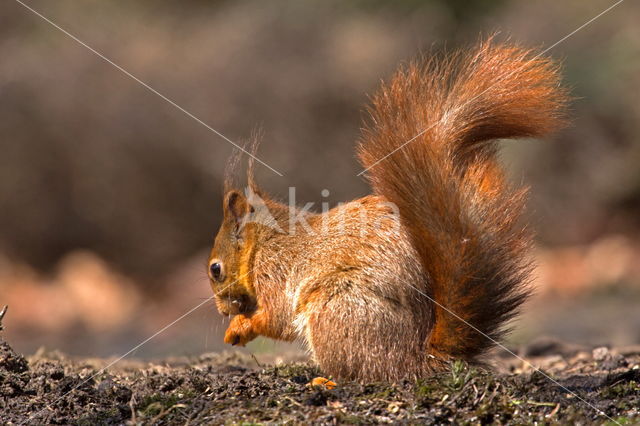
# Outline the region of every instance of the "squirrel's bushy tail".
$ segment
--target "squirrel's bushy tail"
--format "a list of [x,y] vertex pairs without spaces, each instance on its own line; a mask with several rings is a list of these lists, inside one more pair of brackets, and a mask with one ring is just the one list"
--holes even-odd
[[497,139],[535,137],[546,134],[562,124],[562,111],[566,103],[566,92],[560,88],[558,69],[554,63],[527,50],[511,46],[497,46],[490,40],[481,43],[469,53],[457,53],[445,58],[412,62],[401,71],[373,97],[370,120],[365,126],[358,150],[360,160],[376,193],[382,195],[399,207],[402,223],[409,232],[428,278],[427,286],[419,289],[430,297],[434,306],[433,328],[427,343],[428,351],[439,359],[458,358],[471,360],[492,346],[492,339],[501,339],[506,321],[513,317],[528,294],[528,277],[531,269],[525,254],[532,238],[519,221],[526,189],[510,187],[504,180],[497,159]]

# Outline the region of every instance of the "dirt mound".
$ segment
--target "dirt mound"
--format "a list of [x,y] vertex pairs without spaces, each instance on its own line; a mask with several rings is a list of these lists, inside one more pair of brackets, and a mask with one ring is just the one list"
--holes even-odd
[[0,337],[0,371],[8,373],[12,373],[17,374],[22,373],[28,370],[28,364],[26,360],[22,355],[16,354],[12,348]]
[[169,359],[156,362],[123,361],[103,372],[110,360],[92,359],[71,360],[57,353],[40,353],[27,360],[14,352],[6,342],[0,340],[0,424],[77,424],[210,424],[255,422],[356,423],[421,422],[456,423],[467,421],[474,423],[514,423],[557,422],[604,423],[611,421],[633,423],[640,419],[640,348],[561,351],[558,345],[546,345],[547,350],[531,350],[533,363],[544,368],[543,372],[534,370],[515,358],[499,361],[500,369],[492,372],[458,363],[452,364],[450,371],[425,380],[369,384],[341,383],[333,390],[308,386],[309,381],[322,373],[308,363],[293,362],[265,367],[252,358],[237,354],[211,354],[198,357]]

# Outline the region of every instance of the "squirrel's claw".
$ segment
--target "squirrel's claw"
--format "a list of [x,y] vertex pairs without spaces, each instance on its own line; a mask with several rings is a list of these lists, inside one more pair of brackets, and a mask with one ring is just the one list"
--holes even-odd
[[245,346],[248,343],[257,337],[257,335],[254,331],[252,326],[251,319],[243,315],[237,315],[232,320],[225,334],[224,342],[233,345]]

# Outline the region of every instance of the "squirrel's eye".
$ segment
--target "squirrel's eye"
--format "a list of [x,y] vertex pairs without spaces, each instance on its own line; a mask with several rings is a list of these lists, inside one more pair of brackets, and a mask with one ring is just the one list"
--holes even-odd
[[217,281],[220,281],[222,277],[222,266],[219,262],[215,262],[210,265],[210,277]]

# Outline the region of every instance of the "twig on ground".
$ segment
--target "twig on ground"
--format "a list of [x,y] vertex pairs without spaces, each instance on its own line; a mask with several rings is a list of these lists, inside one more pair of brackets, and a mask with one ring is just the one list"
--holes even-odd
[[130,420],[131,424],[136,425],[137,423],[136,409],[135,407],[136,403],[135,394],[133,391],[129,402],[129,406],[131,410],[131,418]]
[[8,305],[5,305],[3,309],[0,312],[0,331],[2,331],[3,330],[2,321],[8,309]]
[[251,353],[251,356],[258,366],[260,368],[264,368],[262,364],[260,363],[255,355],[256,354]]

